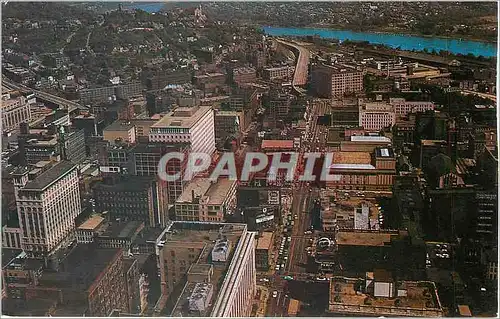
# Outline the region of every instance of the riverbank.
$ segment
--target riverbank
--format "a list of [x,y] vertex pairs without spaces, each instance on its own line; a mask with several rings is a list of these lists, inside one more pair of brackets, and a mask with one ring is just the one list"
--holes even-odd
[[318,36],[325,39],[337,39],[343,41],[347,40],[354,41],[366,41],[372,44],[386,45],[394,49],[399,49],[409,51],[421,51],[426,50],[430,51],[435,50],[436,52],[443,51],[449,51],[450,53],[463,55],[472,54],[476,56],[492,57],[496,57],[497,49],[495,44],[485,42],[452,38],[430,37],[403,34],[399,34],[380,32],[358,32],[350,30],[345,30],[318,28],[289,28],[281,27],[265,26],[260,28],[267,34],[274,36]]
[[[379,34],[406,36],[420,37],[427,38],[433,38],[451,40],[457,40],[461,41],[465,40],[470,41],[494,44],[496,45],[497,41],[481,38],[475,38],[469,35],[464,35],[459,38],[450,36],[442,35],[431,35],[415,32],[398,32],[397,30],[391,31],[379,31],[381,30],[373,31],[356,31],[326,24],[319,24],[299,28],[314,29],[325,29],[337,31],[344,31],[361,32]],[[283,26],[272,26],[270,27],[283,28],[287,28]],[[288,27],[293,28],[295,27]]]

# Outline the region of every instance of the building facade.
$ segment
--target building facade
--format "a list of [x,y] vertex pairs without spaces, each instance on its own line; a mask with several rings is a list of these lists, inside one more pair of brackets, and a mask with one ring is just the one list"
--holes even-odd
[[[175,305],[171,316],[177,317],[194,316],[229,317],[238,317],[251,315],[253,299],[256,290],[255,249],[255,234],[248,231],[246,224],[192,222],[171,222],[157,239],[158,270],[160,268],[161,288],[162,295],[155,311],[160,312],[166,302],[170,297]],[[193,293],[201,284],[209,290],[200,298],[194,298]],[[180,288],[180,295],[172,295],[173,291]]]
[[403,98],[390,98],[389,103],[394,107],[394,111],[397,116],[406,116],[411,113],[424,112],[430,110],[434,110],[435,106],[433,102],[425,101],[407,101]]
[[122,141],[126,143],[136,143],[136,134],[135,125],[128,123],[122,123],[121,121],[117,121],[106,127],[103,131],[103,139],[108,142],[113,143],[118,140]]
[[332,164],[329,168],[332,179],[326,182],[327,187],[338,189],[367,190],[384,190],[388,191],[392,188],[394,176],[396,175],[396,160],[393,149],[386,147],[382,148],[379,147],[374,150],[373,154],[365,152],[333,152],[333,157]]
[[215,116],[215,139],[218,144],[224,141],[228,137],[235,137],[239,136],[242,127],[245,127],[243,120],[243,116],[242,112],[232,111],[223,111],[217,110]]
[[327,98],[342,97],[347,94],[362,92],[363,88],[363,72],[352,68],[326,65],[322,64],[314,67],[312,72],[311,85],[313,93],[318,97]]
[[111,218],[118,219],[122,221],[142,221],[147,225],[152,227],[160,225],[165,222],[166,217],[166,204],[164,198],[160,193],[158,183],[155,179],[149,177],[129,176],[128,177],[109,184],[102,183],[93,188],[93,193],[97,211],[107,211]]
[[24,96],[21,96],[13,98],[9,93],[5,94],[2,94],[2,131],[8,131],[18,129],[21,122],[22,123],[29,122],[31,119],[31,113],[29,104],[27,100]]
[[384,128],[389,127],[395,124],[396,117],[392,105],[386,103],[370,102],[365,103],[360,101],[359,120],[359,126],[360,126],[367,130],[379,131]]
[[149,138],[150,142],[171,143],[186,143],[190,144],[192,152],[206,153],[211,155],[215,150],[214,112],[211,106],[199,106],[190,108],[178,108],[166,115],[156,123],[151,126]]
[[226,215],[234,210],[236,203],[236,193],[237,185],[236,181],[227,179],[219,179],[216,183],[204,178],[196,178],[187,184],[183,192],[175,203],[175,212],[176,220],[197,221],[206,221],[219,222],[223,221]]
[[263,71],[263,75],[264,79],[271,81],[278,80],[285,80],[287,81],[292,79],[293,78],[294,68],[290,66],[283,66],[281,67],[265,68]]
[[232,71],[232,79],[234,83],[239,84],[255,82],[256,80],[256,71],[254,68],[248,67],[240,67],[242,68],[237,68]]
[[76,166],[70,162],[64,161],[54,166],[38,176],[33,181],[28,181],[28,175],[20,176],[16,182],[19,188],[16,197],[18,215],[22,231],[21,246],[28,254],[37,257],[41,257],[51,252],[64,239],[72,232],[75,226],[75,219],[81,212],[78,172]]
[[255,258],[256,268],[260,270],[268,270],[270,266],[271,255],[272,251],[273,243],[273,232],[263,232],[259,238],[257,239],[257,243],[255,253]]

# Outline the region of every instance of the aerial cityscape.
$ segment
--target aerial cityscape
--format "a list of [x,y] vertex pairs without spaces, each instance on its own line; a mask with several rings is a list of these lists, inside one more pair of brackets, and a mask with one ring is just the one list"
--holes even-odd
[[2,2],[2,157],[2,316],[144,317],[498,317],[498,259],[497,2],[20,2]]

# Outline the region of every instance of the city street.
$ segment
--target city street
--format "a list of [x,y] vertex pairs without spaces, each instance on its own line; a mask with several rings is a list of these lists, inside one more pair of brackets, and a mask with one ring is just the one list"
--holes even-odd
[[[283,278],[289,276],[296,280],[301,279],[305,279],[310,275],[306,273],[307,257],[306,249],[310,244],[310,240],[313,236],[304,234],[310,229],[312,220],[311,211],[313,204],[314,198],[318,196],[318,189],[311,189],[307,182],[301,182],[296,184],[295,188],[292,190],[293,196],[290,213],[294,222],[291,234],[283,234],[283,238],[290,237],[288,259],[285,264],[284,271],[278,271],[273,275],[269,284],[270,288],[270,295],[266,315],[269,316],[286,316],[288,304],[287,285],[288,281]],[[317,125],[317,121],[318,117],[327,113],[328,104],[321,101],[318,103],[313,103],[310,123],[312,124],[304,140],[302,149],[306,149],[322,151],[327,133],[321,125]]]

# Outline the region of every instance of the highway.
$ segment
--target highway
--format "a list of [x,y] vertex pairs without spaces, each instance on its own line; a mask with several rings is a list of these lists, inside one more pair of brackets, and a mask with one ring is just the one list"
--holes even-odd
[[49,102],[59,105],[59,108],[66,109],[70,112],[74,111],[78,109],[88,109],[77,102],[70,101],[60,97],[42,91],[36,90],[21,84],[16,83],[3,76],[2,81],[2,86],[12,90],[18,90],[22,92],[33,92],[36,97]]
[[297,87],[303,86],[307,83],[308,75],[308,68],[309,64],[310,54],[309,50],[292,42],[289,42],[278,39],[277,41],[282,44],[293,48],[297,52],[299,53],[297,58],[294,76],[292,84],[295,90],[302,94],[304,92]]
[[494,101],[496,104],[496,95],[489,94],[466,90],[461,90],[460,92],[465,95],[470,95],[468,94],[476,95],[480,97]]

